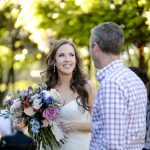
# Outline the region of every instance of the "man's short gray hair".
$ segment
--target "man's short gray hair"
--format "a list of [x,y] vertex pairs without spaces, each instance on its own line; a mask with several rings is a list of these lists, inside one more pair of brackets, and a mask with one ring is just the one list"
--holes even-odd
[[107,22],[100,24],[92,29],[91,32],[91,42],[92,42],[91,44],[95,42],[100,46],[101,50],[107,53],[112,53],[117,55],[120,54],[122,46],[123,46],[124,42],[124,36],[123,31],[121,27],[115,23],[111,22]]

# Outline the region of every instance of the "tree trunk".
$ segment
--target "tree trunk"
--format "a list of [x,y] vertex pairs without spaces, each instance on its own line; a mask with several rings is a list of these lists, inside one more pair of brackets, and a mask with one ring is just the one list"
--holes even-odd
[[[8,91],[9,87],[9,83],[12,83],[12,88],[13,88],[15,80],[15,76],[14,65],[14,61],[12,60],[11,68],[9,69],[7,77],[7,81],[5,83],[3,80],[0,82],[0,85],[4,83],[6,84],[6,89],[4,91],[0,91],[0,106],[2,106],[2,102]],[[1,78],[2,79],[3,77],[3,73]]]
[[139,55],[140,53],[139,60],[139,68],[143,71],[147,73],[148,69],[148,65],[144,57],[144,48],[146,44],[146,42],[141,42],[141,44],[140,42],[138,46],[139,50]]

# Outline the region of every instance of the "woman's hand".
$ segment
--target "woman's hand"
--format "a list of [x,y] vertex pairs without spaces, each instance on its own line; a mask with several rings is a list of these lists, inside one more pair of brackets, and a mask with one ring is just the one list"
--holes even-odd
[[68,132],[75,131],[76,130],[76,126],[74,122],[60,122],[60,126],[63,130],[64,132]]
[[77,122],[73,121],[75,122],[60,122],[60,125],[64,132],[81,131],[90,131],[91,126],[90,123],[84,122]]

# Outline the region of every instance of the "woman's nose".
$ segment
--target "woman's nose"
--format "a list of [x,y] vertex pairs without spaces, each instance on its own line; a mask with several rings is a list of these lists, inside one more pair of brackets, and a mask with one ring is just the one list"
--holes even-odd
[[70,60],[69,56],[66,55],[65,57],[65,61],[69,61]]

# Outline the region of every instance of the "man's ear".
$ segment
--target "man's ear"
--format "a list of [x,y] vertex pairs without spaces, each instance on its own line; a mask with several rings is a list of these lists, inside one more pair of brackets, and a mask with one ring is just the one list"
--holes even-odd
[[94,46],[94,51],[97,52],[99,52],[100,48],[99,44],[96,42],[95,41],[92,45],[93,48]]

